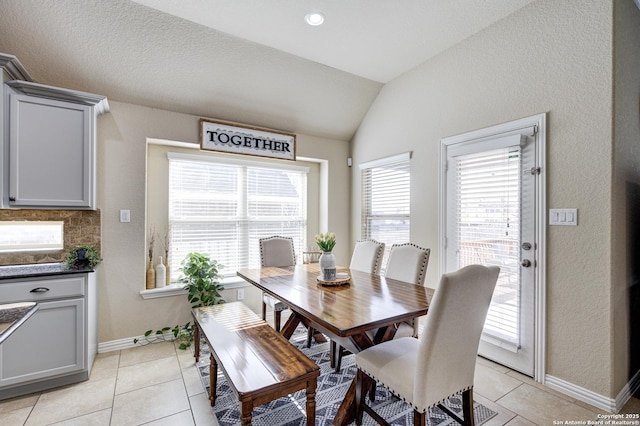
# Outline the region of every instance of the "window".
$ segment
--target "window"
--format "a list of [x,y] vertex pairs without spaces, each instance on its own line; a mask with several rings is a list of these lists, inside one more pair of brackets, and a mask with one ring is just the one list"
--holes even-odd
[[410,152],[383,159],[365,163],[360,166],[362,191],[361,232],[361,238],[373,239],[385,243],[385,254],[382,265],[386,265],[386,258],[391,245],[409,242],[410,238]]
[[260,266],[260,260],[258,239],[274,235],[292,237],[298,254],[306,244],[307,214],[307,168],[293,165],[276,165],[251,161],[231,160],[185,154],[169,153],[169,191],[170,267],[173,281],[179,277],[180,262],[190,251],[205,252],[225,266],[221,273],[232,277],[238,268]]
[[31,251],[58,250],[62,250],[64,241],[64,222],[60,221],[0,221],[0,252]]

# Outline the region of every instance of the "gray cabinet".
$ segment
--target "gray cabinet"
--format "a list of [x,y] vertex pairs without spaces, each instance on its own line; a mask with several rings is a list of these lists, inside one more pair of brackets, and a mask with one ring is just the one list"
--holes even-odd
[[109,110],[105,96],[96,95],[48,86],[26,81],[13,80],[6,83],[8,99],[8,119],[5,113],[5,125],[8,121],[9,156],[8,173],[8,194],[5,198],[8,207],[95,209],[96,165],[96,116]]
[[4,83],[14,80],[31,81],[31,78],[20,62],[15,56],[2,53],[0,53],[0,93],[1,97],[0,106],[0,207],[8,207],[9,181],[9,125],[8,121],[9,113],[9,86],[5,85]]
[[0,280],[0,299],[4,302],[35,301],[39,303],[39,308],[34,314],[0,345],[0,399],[3,399],[80,381],[88,378],[97,350],[97,330],[96,289],[94,273],[80,273],[68,275],[4,280]]

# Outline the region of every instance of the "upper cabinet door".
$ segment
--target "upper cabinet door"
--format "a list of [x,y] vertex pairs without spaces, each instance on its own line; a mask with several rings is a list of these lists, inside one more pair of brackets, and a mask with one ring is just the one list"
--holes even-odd
[[90,209],[95,208],[94,188],[95,184],[95,144],[93,124],[93,111],[91,106],[13,93],[10,97],[9,193],[9,206],[16,207],[85,208]]

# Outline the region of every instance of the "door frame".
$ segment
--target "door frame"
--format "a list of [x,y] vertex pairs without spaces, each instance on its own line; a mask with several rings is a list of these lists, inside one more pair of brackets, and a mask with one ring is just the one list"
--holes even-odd
[[546,218],[546,112],[513,121],[445,138],[440,140],[439,188],[439,277],[445,271],[446,235],[447,220],[446,215],[447,189],[446,184],[447,150],[448,146],[473,140],[484,140],[521,132],[533,127],[535,140],[535,168],[539,171],[535,176],[535,237],[538,245],[535,258],[537,271],[534,280],[534,381],[544,383],[546,367]]

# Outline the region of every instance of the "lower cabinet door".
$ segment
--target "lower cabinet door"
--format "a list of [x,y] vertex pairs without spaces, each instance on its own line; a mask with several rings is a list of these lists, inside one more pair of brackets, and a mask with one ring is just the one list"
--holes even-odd
[[0,345],[0,387],[36,381],[81,371],[86,368],[85,339],[84,321],[85,317],[83,297],[49,302],[41,302],[38,311],[23,324]]

